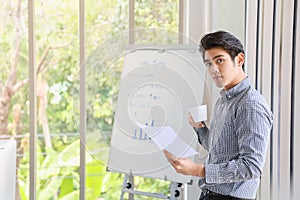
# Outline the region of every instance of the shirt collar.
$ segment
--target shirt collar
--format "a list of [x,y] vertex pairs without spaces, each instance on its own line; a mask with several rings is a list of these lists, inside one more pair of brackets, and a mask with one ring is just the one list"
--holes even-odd
[[249,87],[251,84],[250,78],[248,77],[247,77],[239,83],[237,85],[230,89],[226,91],[225,89],[222,89],[220,93],[222,97],[225,97],[229,99],[243,91],[244,89]]

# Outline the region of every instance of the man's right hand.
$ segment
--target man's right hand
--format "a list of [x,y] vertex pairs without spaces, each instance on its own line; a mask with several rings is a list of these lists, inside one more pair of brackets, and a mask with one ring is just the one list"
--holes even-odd
[[194,121],[192,116],[190,112],[189,114],[189,124],[194,128],[204,128],[205,126],[204,122],[196,122]]

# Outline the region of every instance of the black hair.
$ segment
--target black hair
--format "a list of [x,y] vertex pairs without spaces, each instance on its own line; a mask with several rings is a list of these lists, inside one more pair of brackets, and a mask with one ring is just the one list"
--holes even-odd
[[[215,32],[209,33],[203,36],[201,40],[200,41],[200,47],[199,49],[202,54],[203,60],[205,59],[205,51],[214,48],[219,47],[224,49],[230,56],[232,60],[240,53],[244,53],[244,49],[242,44],[239,39],[235,37],[235,36],[225,31],[217,31]],[[244,63],[242,67],[244,70]]]

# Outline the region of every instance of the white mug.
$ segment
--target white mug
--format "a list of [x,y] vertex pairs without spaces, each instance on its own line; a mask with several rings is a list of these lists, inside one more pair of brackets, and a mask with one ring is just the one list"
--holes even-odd
[[207,106],[205,105],[200,105],[202,106],[198,106],[190,108],[189,111],[190,112],[192,116],[194,121],[197,122],[201,122],[207,120]]

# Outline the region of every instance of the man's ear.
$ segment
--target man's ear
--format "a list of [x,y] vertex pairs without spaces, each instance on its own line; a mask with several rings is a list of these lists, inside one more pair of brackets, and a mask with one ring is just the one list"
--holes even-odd
[[242,67],[244,63],[245,59],[244,61],[245,58],[244,53],[240,53],[235,57],[237,65],[240,67]]

